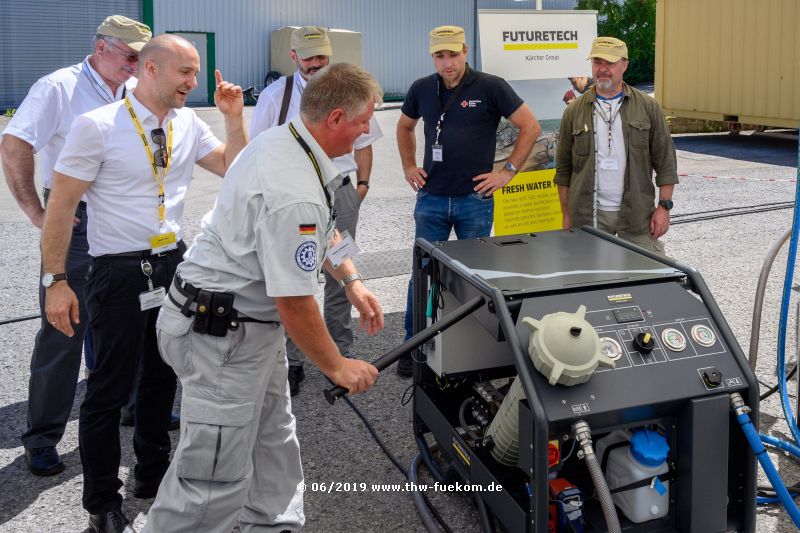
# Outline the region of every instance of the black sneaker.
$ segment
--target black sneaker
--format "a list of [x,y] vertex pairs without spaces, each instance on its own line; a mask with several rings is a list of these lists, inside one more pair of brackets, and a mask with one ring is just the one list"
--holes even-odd
[[92,531],[99,533],[136,533],[130,523],[119,508],[112,508],[101,514],[91,514],[89,520],[89,525]]
[[63,471],[65,467],[61,459],[59,454],[54,446],[48,446],[46,447],[25,449],[25,454],[29,470],[34,474],[38,476],[49,476],[57,474]]
[[400,377],[405,378],[411,378],[413,375],[413,362],[410,355],[405,355],[399,359],[397,363],[396,372]]
[[305,378],[304,368],[300,364],[295,366],[289,366],[288,371],[288,381],[290,389],[290,396],[293,397],[299,394],[300,384]]

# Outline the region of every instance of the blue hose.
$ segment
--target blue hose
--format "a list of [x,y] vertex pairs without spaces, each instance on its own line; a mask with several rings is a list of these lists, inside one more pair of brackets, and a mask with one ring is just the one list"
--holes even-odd
[[753,452],[756,456],[777,495],[778,500],[782,503],[793,522],[795,526],[800,529],[800,511],[785,486],[779,474],[773,464],[762,443],[761,438],[752,423],[747,413],[737,414],[737,419]]
[[786,421],[796,445],[800,446],[800,431],[794,417],[789,400],[785,375],[785,349],[789,307],[798,242],[798,235],[800,228],[800,211],[798,207],[800,203],[800,144],[798,150],[798,177],[795,195],[795,207],[793,213],[792,229],[788,253],[787,264],[781,305],[778,338],[778,356],[776,372],[777,372],[781,403]]

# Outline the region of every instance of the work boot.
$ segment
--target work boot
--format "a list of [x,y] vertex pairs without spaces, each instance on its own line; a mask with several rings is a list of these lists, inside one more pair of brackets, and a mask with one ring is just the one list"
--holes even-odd
[[404,355],[399,359],[397,363],[396,372],[400,377],[405,378],[411,378],[413,375],[413,362],[410,355]]
[[288,381],[290,389],[290,396],[294,397],[299,393],[300,387],[300,383],[305,379],[305,375],[303,366],[299,365],[295,365],[293,366],[289,366],[288,371]]
[[55,447],[51,446],[46,447],[25,449],[26,460],[30,471],[37,476],[49,476],[57,474],[63,471],[65,467]]

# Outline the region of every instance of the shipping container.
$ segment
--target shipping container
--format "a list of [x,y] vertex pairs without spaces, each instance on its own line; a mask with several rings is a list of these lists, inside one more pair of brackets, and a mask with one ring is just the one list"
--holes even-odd
[[800,0],[657,0],[655,94],[666,115],[728,122],[734,134],[743,124],[796,128],[800,120]]

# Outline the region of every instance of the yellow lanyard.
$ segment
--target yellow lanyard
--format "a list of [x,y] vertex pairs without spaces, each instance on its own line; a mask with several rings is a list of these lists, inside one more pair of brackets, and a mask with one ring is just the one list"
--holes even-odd
[[125,104],[142,142],[150,162],[154,178],[158,187],[158,215],[160,227],[165,224],[165,189],[164,184],[171,163],[172,139],[173,130],[171,121],[168,123],[167,144],[166,148],[167,152],[166,164],[162,175],[159,175],[158,167],[147,137],[128,97],[126,95],[125,100]]

